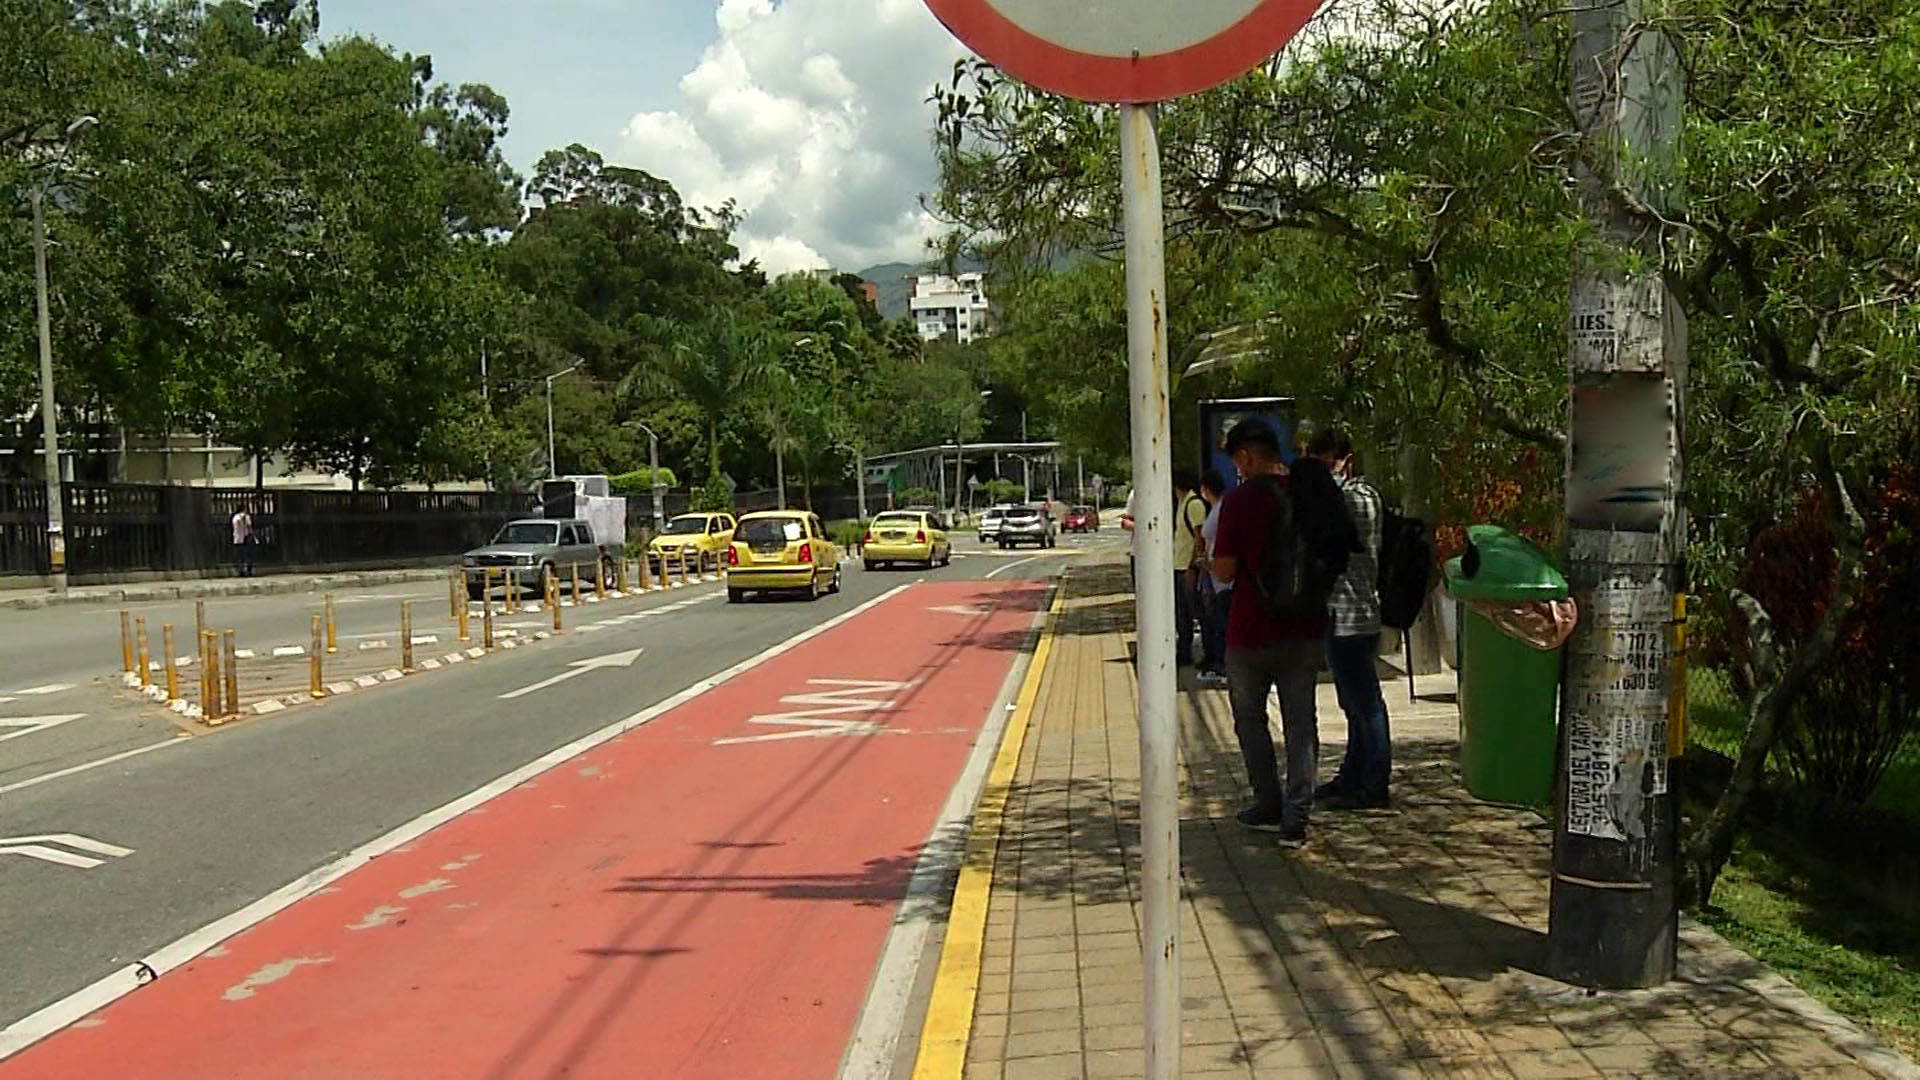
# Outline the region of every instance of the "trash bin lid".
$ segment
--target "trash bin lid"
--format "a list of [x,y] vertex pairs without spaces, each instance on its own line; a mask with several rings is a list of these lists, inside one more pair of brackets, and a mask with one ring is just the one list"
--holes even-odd
[[1547,551],[1527,539],[1497,526],[1477,525],[1469,527],[1467,553],[1446,562],[1447,589],[1456,598],[1474,600],[1545,600],[1566,598],[1570,587]]

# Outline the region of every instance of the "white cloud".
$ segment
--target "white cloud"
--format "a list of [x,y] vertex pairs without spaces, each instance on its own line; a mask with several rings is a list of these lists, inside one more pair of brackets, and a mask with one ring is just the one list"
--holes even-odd
[[716,206],[731,197],[747,215],[736,242],[769,273],[825,266],[854,271],[879,262],[921,257],[935,224],[918,209],[917,198],[936,182],[929,142],[933,115],[924,98],[963,50],[916,0],[718,0],[714,12],[717,38],[680,82],[681,104],[673,111],[640,112],[629,121],[613,158],[669,179],[692,204]]

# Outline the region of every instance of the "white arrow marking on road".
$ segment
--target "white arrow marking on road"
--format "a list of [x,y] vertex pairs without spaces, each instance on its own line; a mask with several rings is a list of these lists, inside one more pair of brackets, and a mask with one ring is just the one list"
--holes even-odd
[[947,605],[943,606],[929,607],[929,611],[967,616],[977,616],[991,614],[991,609],[983,607],[968,605]]
[[0,729],[16,728],[21,729],[0,734],[0,742],[27,735],[68,722],[82,718],[88,714],[58,714],[50,715],[0,718]]
[[802,729],[762,735],[729,737],[715,740],[714,746],[804,738],[868,736],[887,732],[878,722],[869,720],[835,720],[833,716],[857,713],[869,713],[893,709],[897,703],[891,699],[874,700],[869,694],[906,690],[916,682],[826,679],[809,679],[807,685],[841,687],[829,692],[792,695],[780,699],[780,704],[814,706],[797,712],[757,715],[749,718],[748,723],[792,727]]
[[631,666],[644,651],[642,647],[593,658],[571,662],[570,669],[557,675],[517,690],[499,695],[502,700],[514,699],[540,690],[597,669]]
[[122,847],[75,834],[65,833],[0,838],[0,856],[14,854],[80,869],[90,869],[102,864],[105,860],[46,845],[54,844],[111,858],[119,858],[134,854],[134,849]]

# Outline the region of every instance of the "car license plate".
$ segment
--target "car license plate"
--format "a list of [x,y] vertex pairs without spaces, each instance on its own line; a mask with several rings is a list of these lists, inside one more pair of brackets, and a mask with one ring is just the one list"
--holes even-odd
[[883,534],[883,538],[890,541],[900,541],[906,539],[906,534],[902,532],[888,532]]

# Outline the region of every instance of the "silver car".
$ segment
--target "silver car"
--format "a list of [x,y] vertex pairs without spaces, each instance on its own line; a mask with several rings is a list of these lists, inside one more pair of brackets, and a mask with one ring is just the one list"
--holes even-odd
[[1003,550],[1022,544],[1032,544],[1037,547],[1048,548],[1056,546],[1057,530],[1051,515],[1042,508],[1030,506],[1013,507],[1005,511],[996,532],[996,539]]
[[582,581],[593,582],[599,574],[604,585],[608,569],[605,553],[595,541],[590,524],[581,519],[522,519],[505,523],[489,545],[465,553],[461,560],[469,598],[479,600],[485,596],[488,569],[495,582],[517,589],[540,590],[548,574],[565,581],[577,570]]

